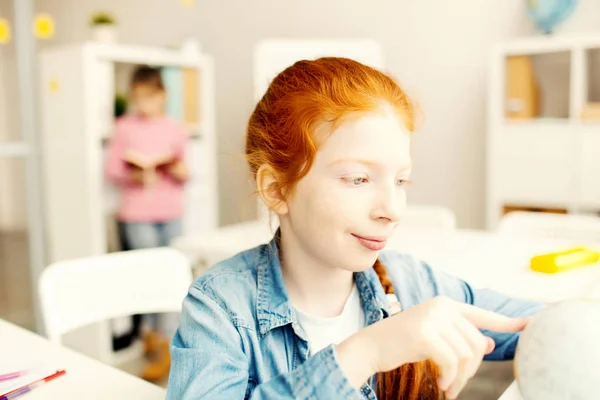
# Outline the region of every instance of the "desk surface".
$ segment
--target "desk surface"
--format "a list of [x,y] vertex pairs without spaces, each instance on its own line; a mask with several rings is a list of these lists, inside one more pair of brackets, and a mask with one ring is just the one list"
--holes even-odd
[[590,294],[600,290],[600,266],[594,265],[556,274],[545,274],[533,271],[529,267],[530,260],[534,255],[557,251],[582,244],[594,246],[594,243],[578,243],[563,239],[536,237],[517,237],[482,231],[459,230],[453,233],[437,234],[418,232],[393,236],[388,248],[413,254],[436,268],[463,279],[474,287],[492,289],[513,297],[549,303]]
[[49,399],[70,399],[103,400],[108,399],[121,400],[139,400],[165,399],[166,395],[165,389],[145,381],[68,349],[52,343],[40,336],[4,321],[0,319],[0,369],[5,370],[12,366],[21,367],[29,367],[42,365],[68,371],[65,375],[43,385],[24,396],[24,400]]

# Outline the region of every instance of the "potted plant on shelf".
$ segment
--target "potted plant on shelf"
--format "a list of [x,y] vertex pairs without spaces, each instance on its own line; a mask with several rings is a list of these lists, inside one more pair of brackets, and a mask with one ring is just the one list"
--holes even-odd
[[100,12],[93,15],[91,21],[92,30],[92,34],[93,40],[102,43],[114,44],[117,40],[116,22],[112,15],[104,12]]
[[115,95],[114,114],[114,118],[118,118],[122,116],[127,113],[128,103],[127,96],[121,93],[119,93]]

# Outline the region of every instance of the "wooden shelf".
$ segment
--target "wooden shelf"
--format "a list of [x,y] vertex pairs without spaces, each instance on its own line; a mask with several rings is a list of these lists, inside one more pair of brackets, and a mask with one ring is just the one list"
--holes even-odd
[[[499,44],[492,53],[492,59],[488,103],[489,111],[487,140],[486,197],[486,218],[488,228],[494,229],[502,216],[503,206],[514,206],[541,209],[566,210],[571,213],[600,209],[600,155],[600,119],[584,119],[582,115],[587,103],[600,103],[600,34],[566,37],[549,36],[518,39]],[[512,63],[509,70],[529,85],[529,77],[533,76],[539,89],[539,113],[523,112],[522,104],[535,103],[519,103],[519,99],[535,99],[535,91],[521,91],[521,82],[508,86],[508,77],[507,57],[524,56],[532,61],[519,64]],[[506,119],[507,110],[516,115],[515,110],[521,110],[521,116],[540,116],[529,119]],[[517,102],[507,102],[506,93],[512,93]],[[525,78],[520,75],[523,70]]]
[[116,45],[89,42],[85,44],[86,49],[101,59],[107,60],[116,63],[139,64],[169,66],[190,67],[195,68],[201,61],[201,54],[185,54],[178,50],[174,49],[162,48],[149,46],[125,45],[120,44]]
[[558,127],[574,123],[571,119],[567,118],[544,118],[522,119],[513,119],[505,118],[504,122],[508,129],[509,128],[517,126],[532,127]]

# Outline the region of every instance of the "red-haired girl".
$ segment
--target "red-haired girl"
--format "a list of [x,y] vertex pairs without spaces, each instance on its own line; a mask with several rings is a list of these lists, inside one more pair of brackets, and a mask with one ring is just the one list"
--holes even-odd
[[382,251],[401,218],[406,201],[405,188],[411,173],[410,138],[415,126],[415,109],[410,99],[392,78],[372,68],[345,58],[323,58],[312,61],[299,61],[278,75],[257,105],[248,123],[246,153],[259,195],[270,210],[278,216],[280,227],[270,243],[251,249],[213,267],[193,284],[184,302],[181,323],[171,346],[172,366],[168,390],[168,399],[380,399],[437,400],[445,396],[455,398],[484,359],[512,359],[520,332],[541,305],[508,298],[490,290],[476,290],[463,281],[436,270],[409,255]]

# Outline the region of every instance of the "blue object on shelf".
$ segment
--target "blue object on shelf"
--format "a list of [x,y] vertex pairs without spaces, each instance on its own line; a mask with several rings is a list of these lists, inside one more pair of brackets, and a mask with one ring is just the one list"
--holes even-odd
[[183,89],[183,71],[178,67],[167,66],[161,69],[161,74],[166,92],[166,113],[177,121],[183,121],[184,115],[184,107],[183,100],[184,102]]
[[527,7],[529,16],[540,31],[546,34],[552,34],[556,26],[557,26],[571,15],[577,4],[577,0],[527,0]]

